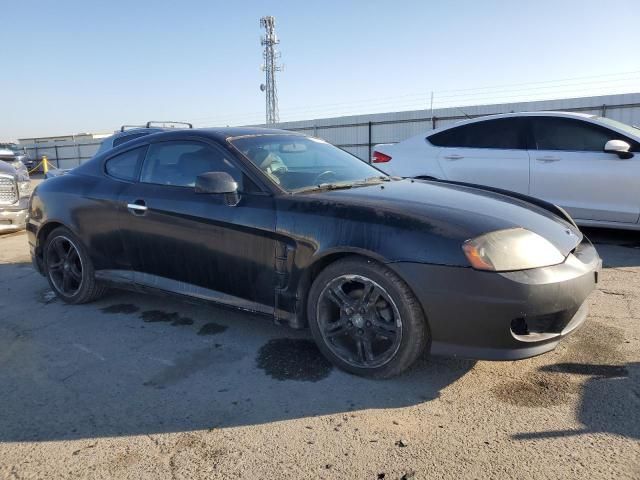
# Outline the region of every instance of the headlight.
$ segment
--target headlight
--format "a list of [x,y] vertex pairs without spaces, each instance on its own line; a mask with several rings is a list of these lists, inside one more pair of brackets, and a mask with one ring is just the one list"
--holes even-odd
[[18,183],[18,187],[19,193],[21,197],[29,196],[31,187],[30,185],[30,181],[19,181]]
[[465,254],[473,268],[481,270],[500,271],[508,271],[529,269],[559,264],[566,259],[557,248],[547,240],[534,232],[521,228],[514,228],[491,232],[466,241],[462,247]]

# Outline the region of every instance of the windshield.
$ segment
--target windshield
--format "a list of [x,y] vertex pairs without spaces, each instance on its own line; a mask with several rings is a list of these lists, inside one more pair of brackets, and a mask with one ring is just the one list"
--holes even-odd
[[604,117],[597,117],[598,121],[606,125],[616,128],[636,137],[640,135],[640,127],[633,125],[626,124],[612,119]]
[[298,135],[260,135],[233,139],[231,143],[259,168],[263,171],[268,178],[286,191],[295,192],[320,189],[345,188],[389,180],[385,174],[352,155],[322,140]]
[[23,154],[24,152],[24,147],[18,146],[17,144],[7,143],[0,143],[0,149],[7,149],[17,154]]
[[19,153],[23,150],[14,143],[0,143],[0,148],[2,148],[6,150],[10,150],[13,152]]

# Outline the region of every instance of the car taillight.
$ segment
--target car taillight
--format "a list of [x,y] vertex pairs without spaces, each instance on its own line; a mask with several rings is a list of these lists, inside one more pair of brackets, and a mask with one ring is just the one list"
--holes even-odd
[[372,155],[372,163],[384,163],[389,162],[392,158],[392,157],[383,153],[376,151],[374,151]]

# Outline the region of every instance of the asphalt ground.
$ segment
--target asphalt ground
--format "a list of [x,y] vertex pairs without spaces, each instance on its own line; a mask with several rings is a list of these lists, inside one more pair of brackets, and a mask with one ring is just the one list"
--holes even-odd
[[425,358],[408,374],[391,380],[373,381],[351,376],[332,367],[319,354],[308,334],[273,325],[261,317],[205,305],[192,304],[167,296],[152,296],[115,290],[93,305],[67,306],[54,297],[45,279],[31,269],[25,233],[0,236],[0,478],[134,478],[356,478],[360,479],[437,478],[640,478],[640,233],[588,230],[605,262],[601,282],[589,300],[591,312],[585,325],[554,351],[536,358],[514,362],[484,362],[447,358]]

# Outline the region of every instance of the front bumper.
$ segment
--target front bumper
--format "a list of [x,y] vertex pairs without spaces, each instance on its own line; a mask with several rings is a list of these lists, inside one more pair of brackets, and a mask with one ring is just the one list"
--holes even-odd
[[5,233],[17,231],[25,228],[28,215],[28,208],[12,207],[0,207],[0,233]]
[[585,321],[588,311],[586,299],[595,288],[602,263],[593,245],[585,238],[563,264],[548,267],[514,272],[482,272],[470,268],[430,265],[404,262],[390,264],[408,283],[421,303],[428,321],[432,338],[431,353],[491,360],[513,360],[539,355],[555,348],[561,339],[575,330]]

